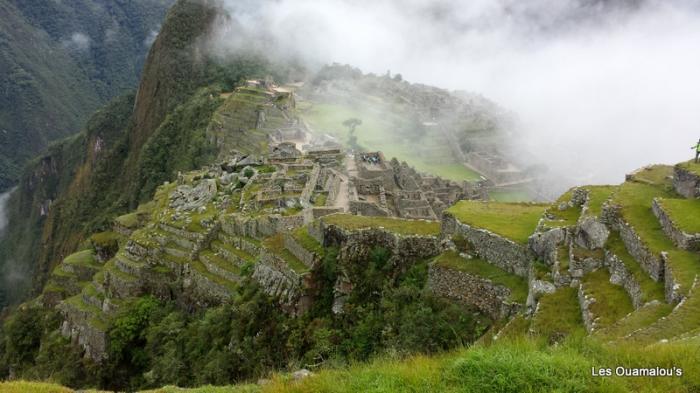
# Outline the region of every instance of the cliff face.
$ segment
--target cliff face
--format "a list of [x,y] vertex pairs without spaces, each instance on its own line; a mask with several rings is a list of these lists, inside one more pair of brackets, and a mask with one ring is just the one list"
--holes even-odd
[[215,9],[200,1],[181,0],[169,12],[161,33],[150,51],[136,99],[131,95],[121,97],[94,115],[80,134],[52,146],[47,153],[29,165],[8,205],[8,226],[0,242],[0,265],[5,279],[4,288],[13,288],[13,292],[1,295],[4,304],[18,301],[26,297],[30,288],[39,289],[53,266],[77,247],[89,232],[106,226],[117,212],[125,210],[129,203],[138,198],[139,190],[135,180],[139,170],[141,152],[151,136],[167,116],[167,112],[188,100],[196,87],[201,85],[206,63],[196,52],[196,44],[212,21],[216,13]]

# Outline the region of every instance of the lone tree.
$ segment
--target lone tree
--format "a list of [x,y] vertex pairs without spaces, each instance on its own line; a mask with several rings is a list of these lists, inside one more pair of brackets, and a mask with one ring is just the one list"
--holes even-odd
[[362,120],[355,118],[350,118],[345,120],[342,124],[349,129],[348,145],[354,150],[358,150],[359,146],[357,142],[357,138],[355,134],[356,127],[362,124]]
[[362,120],[357,118],[350,118],[346,120],[341,124],[349,129],[349,134],[354,134],[355,131],[357,127],[358,126],[362,124]]

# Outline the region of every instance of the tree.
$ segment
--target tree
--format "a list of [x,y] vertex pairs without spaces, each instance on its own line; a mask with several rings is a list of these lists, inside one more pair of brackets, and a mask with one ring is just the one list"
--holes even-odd
[[356,127],[362,124],[362,120],[357,118],[350,118],[345,120],[342,124],[349,129],[348,145],[354,150],[358,150],[359,146],[357,142],[357,138],[355,134]]

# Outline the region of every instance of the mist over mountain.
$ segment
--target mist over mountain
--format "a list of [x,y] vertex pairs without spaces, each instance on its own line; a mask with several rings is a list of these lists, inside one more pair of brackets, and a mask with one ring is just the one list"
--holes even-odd
[[6,189],[17,182],[21,170],[26,162],[53,141],[78,132],[89,115],[110,99],[136,87],[145,55],[159,29],[166,10],[174,2],[170,0],[148,0],[136,2],[118,2],[99,0],[59,1],[27,1],[1,0],[0,5],[0,190]]
[[334,0],[321,2],[284,0],[280,1],[223,1],[230,17],[222,24],[211,44],[213,51],[223,57],[251,47],[274,59],[294,58],[312,67],[331,62],[352,64],[367,72],[384,73],[388,70],[401,73],[406,80],[434,85],[448,89],[478,92],[519,116],[510,143],[514,156],[541,157],[539,164],[551,170],[551,187],[558,190],[582,181],[617,182],[626,172],[650,162],[672,163],[686,158],[700,131],[700,76],[696,71],[700,62],[700,7],[694,1],[561,1],[543,0],[523,2],[509,0],[457,2],[451,1],[357,1]]

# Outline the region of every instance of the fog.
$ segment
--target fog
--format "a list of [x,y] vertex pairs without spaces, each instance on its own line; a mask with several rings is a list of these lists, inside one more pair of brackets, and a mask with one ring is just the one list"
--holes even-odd
[[6,207],[10,197],[12,190],[5,193],[0,194],[0,235],[3,232],[7,224],[7,220],[8,220],[7,216]]
[[542,160],[542,164],[570,175],[566,182],[620,182],[626,173],[643,165],[654,163],[673,163],[691,158],[691,147],[700,135],[700,10],[695,1],[674,1],[474,0],[467,2],[454,1],[384,0],[223,0],[232,19],[217,32],[212,46],[220,53],[229,54],[250,46],[262,48],[274,59],[300,58],[312,68],[330,62],[347,63],[368,72],[383,73],[389,70],[402,74],[407,81],[430,84],[452,90],[466,90],[479,93],[517,114],[518,122],[511,145],[514,153],[529,151]]

